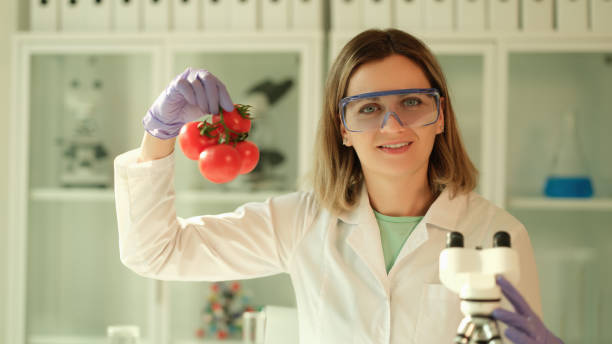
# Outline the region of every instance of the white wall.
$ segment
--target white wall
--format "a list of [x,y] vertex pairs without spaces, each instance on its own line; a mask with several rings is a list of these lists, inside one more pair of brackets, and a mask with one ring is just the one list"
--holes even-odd
[[10,73],[11,69],[10,62],[12,52],[11,51],[10,35],[16,29],[17,0],[5,1],[0,1],[0,103],[3,107],[0,111],[0,162],[0,203],[0,342],[4,342],[5,335],[6,311],[6,285],[8,281],[7,272],[7,261],[6,252],[7,232],[8,182],[8,148],[9,136],[8,123],[10,115]]

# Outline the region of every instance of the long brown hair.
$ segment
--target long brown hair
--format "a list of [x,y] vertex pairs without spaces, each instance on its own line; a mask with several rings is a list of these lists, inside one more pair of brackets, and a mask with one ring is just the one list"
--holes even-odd
[[436,196],[444,189],[448,187],[453,198],[458,192],[469,192],[476,187],[478,173],[466,152],[458,130],[445,78],[437,60],[424,43],[412,35],[397,29],[378,30],[372,29],[360,33],[345,45],[333,63],[326,81],[322,115],[319,121],[314,150],[314,162],[312,176],[313,189],[317,199],[325,207],[335,213],[351,209],[356,201],[364,178],[359,160],[354,149],[342,145],[341,127],[338,104],[341,99],[345,97],[350,78],[354,70],[359,66],[370,61],[382,59],[393,54],[398,54],[408,57],[423,70],[432,87],[438,89],[445,100],[442,104],[444,116],[444,132],[436,136],[428,167],[428,180],[431,191]]

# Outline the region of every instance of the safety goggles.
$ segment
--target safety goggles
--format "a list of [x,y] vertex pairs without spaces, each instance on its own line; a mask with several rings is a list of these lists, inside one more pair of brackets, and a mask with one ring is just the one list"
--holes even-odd
[[440,95],[438,90],[434,88],[426,89],[406,89],[365,93],[343,98],[339,104],[343,124],[348,131],[357,132],[369,131],[382,129],[392,117],[403,127],[416,128],[433,124],[439,119]]

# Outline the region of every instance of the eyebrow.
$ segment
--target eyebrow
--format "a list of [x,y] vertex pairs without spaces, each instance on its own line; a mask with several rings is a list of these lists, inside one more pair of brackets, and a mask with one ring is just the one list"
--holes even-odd
[[371,97],[365,98],[356,99],[356,101],[360,102],[365,101],[380,100],[380,97],[376,96],[375,97]]

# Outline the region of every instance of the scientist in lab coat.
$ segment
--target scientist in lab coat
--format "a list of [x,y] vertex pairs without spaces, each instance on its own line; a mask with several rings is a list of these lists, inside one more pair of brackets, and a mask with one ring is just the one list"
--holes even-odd
[[[202,113],[217,113],[220,106],[229,111],[234,107],[225,85],[208,71],[188,69],[176,77],[155,101],[142,121],[146,131],[140,148],[122,154],[115,158],[115,189],[121,261],[137,274],[155,279],[181,281],[214,281],[247,279],[288,272],[296,294],[300,344],[379,343],[451,343],[462,318],[459,298],[440,283],[438,276],[438,258],[450,231],[462,232],[467,246],[490,247],[495,231],[507,230],[520,257],[520,282],[513,286],[503,279],[498,280],[506,299],[493,316],[504,323],[506,338],[515,343],[543,344],[561,343],[540,321],[542,312],[539,286],[533,251],[527,231],[518,220],[472,191],[476,185],[477,173],[461,141],[445,78],[435,57],[422,42],[402,30],[366,30],[352,39],[341,51],[330,70],[326,85],[322,116],[312,115],[319,123],[315,145],[312,191],[272,197],[263,203],[247,203],[230,213],[182,218],[176,216],[174,185],[174,141],[183,123],[202,117]],[[431,111],[420,111],[414,121],[406,108],[428,103]]]

